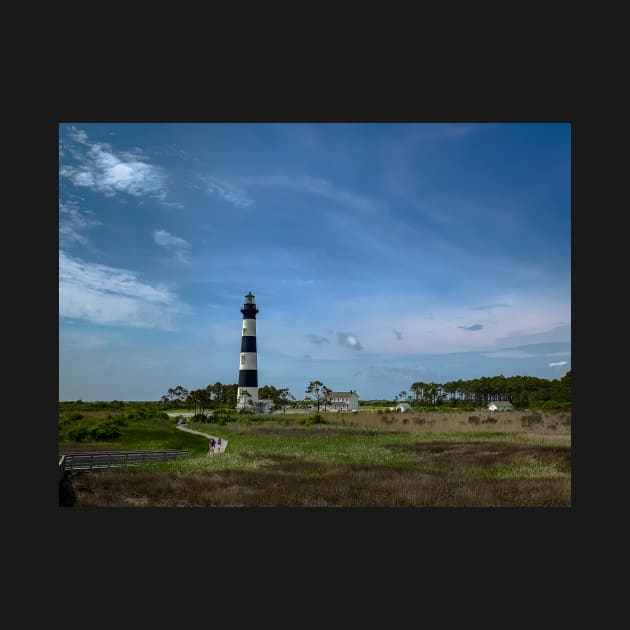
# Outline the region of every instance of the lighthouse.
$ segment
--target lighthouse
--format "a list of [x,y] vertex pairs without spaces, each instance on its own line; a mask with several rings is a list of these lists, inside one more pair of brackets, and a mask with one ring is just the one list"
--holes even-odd
[[257,350],[256,343],[256,315],[259,311],[254,301],[255,296],[250,291],[245,297],[245,302],[241,309],[243,317],[239,376],[237,398],[237,408],[241,409],[251,406],[248,401],[254,404],[258,402]]

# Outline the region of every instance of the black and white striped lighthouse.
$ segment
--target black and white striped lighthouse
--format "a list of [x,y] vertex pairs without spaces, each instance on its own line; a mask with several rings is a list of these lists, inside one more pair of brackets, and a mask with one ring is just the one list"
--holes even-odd
[[255,296],[250,292],[245,296],[246,300],[241,309],[243,316],[239,377],[237,397],[237,408],[247,407],[258,402],[258,384],[257,361],[256,332],[256,315],[259,311],[254,301]]

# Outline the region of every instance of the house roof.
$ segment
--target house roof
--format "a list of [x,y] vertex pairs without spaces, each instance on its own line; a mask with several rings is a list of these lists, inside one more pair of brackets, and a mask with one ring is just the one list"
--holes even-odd
[[513,404],[508,401],[490,401],[492,402],[488,403],[488,406],[492,405],[501,406],[513,406],[511,405]]
[[331,396],[345,397],[349,397],[352,395],[354,395],[358,397],[358,394],[354,391],[350,391],[348,392],[331,392],[330,395]]
[[400,406],[404,406],[410,408],[411,406],[410,404],[405,402],[401,402],[396,405],[397,407]]

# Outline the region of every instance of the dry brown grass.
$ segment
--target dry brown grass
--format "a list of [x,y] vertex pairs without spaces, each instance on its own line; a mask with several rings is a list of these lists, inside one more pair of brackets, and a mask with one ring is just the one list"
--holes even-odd
[[[410,467],[365,466],[306,461],[300,458],[283,456],[267,457],[268,463],[257,470],[229,470],[187,473],[175,472],[133,472],[83,473],[75,476],[61,503],[81,507],[426,507],[569,507],[571,502],[571,455],[569,446],[544,446],[503,441],[491,442],[429,442],[408,445],[392,445],[391,448],[405,449],[415,454],[417,465]],[[544,472],[533,478],[520,476],[520,470],[528,470],[537,466]]]
[[[339,422],[397,432],[445,433],[478,431],[516,433],[531,437],[547,437],[570,439],[570,412],[539,412],[543,422],[524,427],[522,419],[533,414],[529,411],[497,411],[493,412],[482,410],[471,412],[406,412],[402,413],[388,412],[381,414],[374,412],[340,413],[321,413],[327,421]],[[478,418],[478,422],[470,421],[470,417]],[[489,423],[488,418],[495,421]]]

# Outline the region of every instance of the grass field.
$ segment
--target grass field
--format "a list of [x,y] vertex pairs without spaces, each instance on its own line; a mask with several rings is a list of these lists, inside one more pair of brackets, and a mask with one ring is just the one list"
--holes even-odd
[[87,507],[481,507],[571,506],[570,413],[493,412],[326,414],[327,424],[299,425],[299,418],[280,415],[248,423],[235,422],[224,425],[190,423],[191,428],[229,440],[227,452],[209,457],[207,439],[176,430],[172,421],[154,420],[123,427],[122,441],[115,444],[60,444],[60,451],[150,448],[186,448],[194,454],[189,459],[131,468],[74,475],[67,484],[60,504]]

